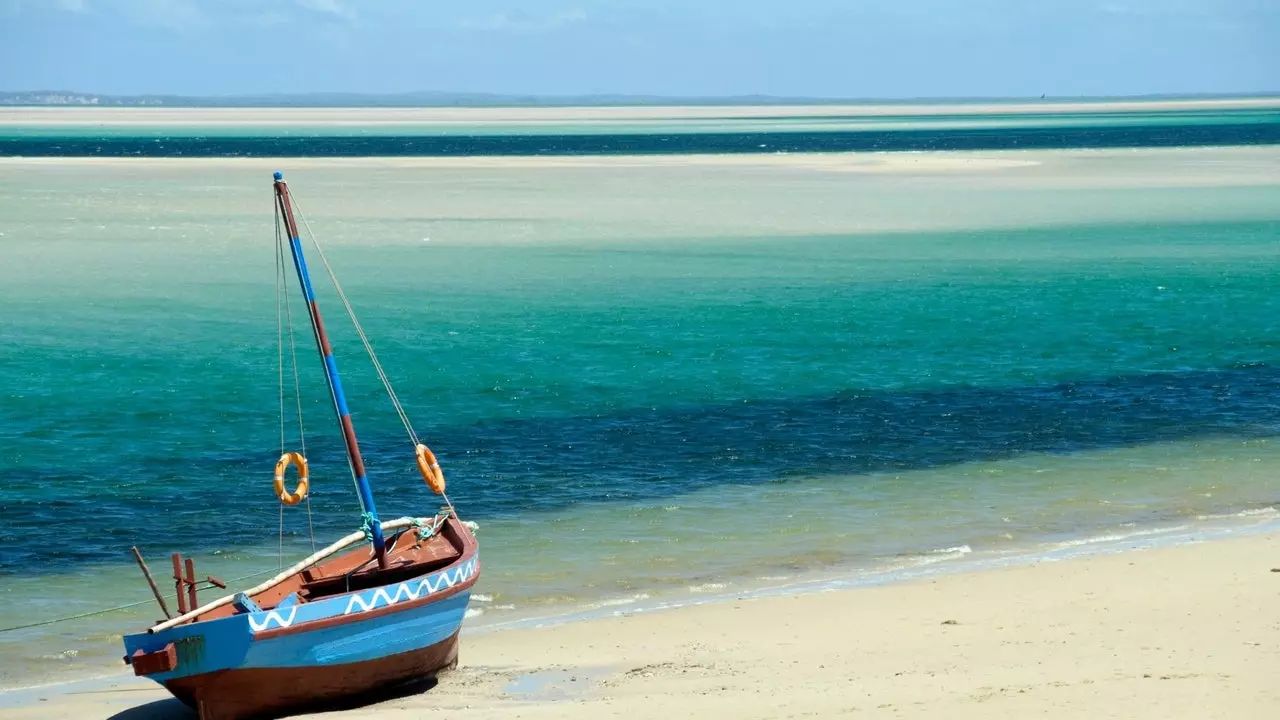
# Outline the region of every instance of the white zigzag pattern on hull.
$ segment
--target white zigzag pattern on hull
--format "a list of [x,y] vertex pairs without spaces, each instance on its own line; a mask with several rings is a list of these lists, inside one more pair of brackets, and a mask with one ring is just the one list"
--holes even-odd
[[[446,572],[434,577],[428,577],[421,580],[401,583],[396,586],[394,594],[389,594],[385,588],[378,588],[371,593],[365,592],[370,596],[368,602],[358,594],[351,597],[342,615],[365,611],[427,596],[461,583],[473,576],[476,568],[476,557],[452,572]],[[298,609],[303,606],[296,605],[291,607],[283,614],[277,610],[248,615],[251,631],[256,633],[276,627],[289,628],[295,620]],[[254,616],[261,616],[261,622]],[[323,618],[308,618],[314,620]]]
[[351,597],[343,614],[350,614],[354,612],[365,612],[372,609],[396,604],[401,602],[415,600],[425,595],[430,595],[453,586],[466,580],[475,572],[475,560],[474,558],[453,572],[446,572],[436,577],[434,584],[430,576],[419,581],[402,583],[397,585],[393,594],[389,594],[385,588],[378,588],[370,594],[368,602],[358,594]]
[[263,618],[260,625],[256,620],[252,614],[247,617],[253,632],[260,632],[269,628],[273,622],[279,627],[284,628],[291,625],[295,617],[298,607],[294,606],[289,608],[287,614],[287,618],[283,616],[276,610],[268,611]]

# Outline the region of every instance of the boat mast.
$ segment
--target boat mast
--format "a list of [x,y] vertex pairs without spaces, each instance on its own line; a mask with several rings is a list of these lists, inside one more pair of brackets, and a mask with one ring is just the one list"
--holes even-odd
[[347,458],[379,567],[386,568],[384,538],[371,490],[341,383],[335,358],[320,314],[307,268],[287,186],[280,171],[274,173],[274,187],[278,209],[284,221],[290,244],[291,254],[306,303],[317,346],[322,360],[331,397],[347,450]]

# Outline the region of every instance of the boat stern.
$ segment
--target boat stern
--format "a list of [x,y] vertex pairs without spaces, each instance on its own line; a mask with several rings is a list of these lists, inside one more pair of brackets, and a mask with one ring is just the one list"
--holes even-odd
[[124,636],[124,662],[132,666],[135,675],[149,678],[163,684],[172,679],[237,667],[248,652],[253,637],[244,616],[226,618],[177,626],[157,633],[143,632]]

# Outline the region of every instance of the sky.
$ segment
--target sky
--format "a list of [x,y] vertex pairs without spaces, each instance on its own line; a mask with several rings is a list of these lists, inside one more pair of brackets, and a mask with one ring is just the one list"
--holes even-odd
[[0,0],[0,91],[57,90],[104,94],[212,95],[326,92],[392,93],[430,91],[539,95],[625,94],[695,97],[749,95],[840,98],[1060,97],[1280,91],[1280,0],[523,0]]

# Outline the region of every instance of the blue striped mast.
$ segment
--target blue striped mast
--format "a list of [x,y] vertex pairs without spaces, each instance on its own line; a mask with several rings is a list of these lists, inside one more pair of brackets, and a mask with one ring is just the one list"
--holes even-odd
[[367,529],[371,537],[379,567],[386,568],[385,543],[372,492],[367,476],[331,346],[320,314],[307,268],[287,186],[280,171],[274,173],[274,187],[278,208],[284,221],[290,244],[291,254],[306,303],[317,346],[322,360],[331,397],[347,450],[347,458],[356,488]]

